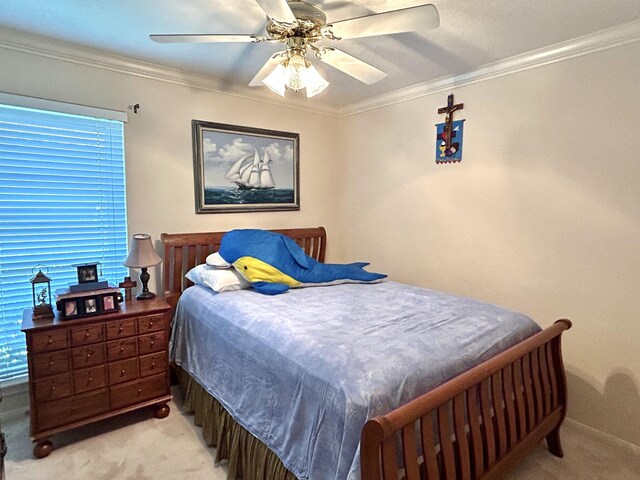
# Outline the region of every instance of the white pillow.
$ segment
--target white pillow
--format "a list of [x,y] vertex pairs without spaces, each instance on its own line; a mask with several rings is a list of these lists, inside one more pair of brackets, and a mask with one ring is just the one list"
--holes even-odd
[[229,291],[249,288],[253,285],[247,281],[233,269],[218,269],[205,264],[194,267],[184,276],[195,284],[207,286],[217,292]]
[[232,265],[227,262],[220,256],[219,252],[214,253],[209,255],[206,259],[206,264],[213,267],[227,269]]

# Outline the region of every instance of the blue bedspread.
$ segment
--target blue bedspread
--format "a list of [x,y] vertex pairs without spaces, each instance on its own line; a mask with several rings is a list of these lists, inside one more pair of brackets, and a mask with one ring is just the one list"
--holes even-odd
[[183,293],[175,315],[171,345],[171,357],[225,406],[234,418],[278,455],[288,469],[301,479],[318,480],[359,480],[359,437],[365,420],[399,406],[540,330],[539,326],[524,315],[477,301],[388,281],[377,284],[354,284],[298,289],[273,297],[246,290],[217,294],[205,287],[193,286]]

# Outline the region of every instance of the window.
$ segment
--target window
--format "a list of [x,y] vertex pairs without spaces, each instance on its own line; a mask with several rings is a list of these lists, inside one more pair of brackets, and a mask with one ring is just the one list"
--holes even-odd
[[[126,269],[122,264],[127,252],[123,127],[123,120],[113,118],[118,112],[103,111],[112,118],[100,118],[102,110],[0,94],[0,382],[27,375],[25,335],[20,331],[23,309],[32,306],[31,279],[41,264],[47,267],[43,270],[51,279],[52,293],[77,282],[75,263],[99,262],[103,279],[116,284],[126,275]],[[34,103],[45,106],[47,110],[28,108]]]

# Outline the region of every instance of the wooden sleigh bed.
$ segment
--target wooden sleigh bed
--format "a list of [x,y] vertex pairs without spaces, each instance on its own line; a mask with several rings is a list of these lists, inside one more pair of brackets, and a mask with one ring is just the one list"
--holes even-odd
[[[569,320],[561,319],[549,327],[389,413],[370,419],[362,430],[360,448],[361,480],[386,480],[483,479],[502,478],[545,437],[551,454],[563,456],[559,433],[560,426],[565,416],[567,403],[566,382],[561,350],[561,334],[572,326]],[[216,461],[229,460],[229,479],[241,477],[247,480],[290,480],[295,478],[266,446],[237,424],[218,402],[183,371],[179,371],[180,382],[186,387],[185,405],[196,414],[196,423],[206,426],[205,439],[218,448]],[[193,267],[204,262],[207,255],[218,250],[224,232],[161,235],[164,252],[164,287],[166,300],[175,308],[182,292],[192,284],[183,275]],[[275,230],[292,238],[312,257],[323,263],[325,256],[326,234],[324,227],[299,229]]]

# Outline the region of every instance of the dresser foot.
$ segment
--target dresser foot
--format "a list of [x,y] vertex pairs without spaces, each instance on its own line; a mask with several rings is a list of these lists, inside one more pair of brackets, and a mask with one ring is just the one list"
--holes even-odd
[[164,418],[168,416],[170,412],[170,407],[166,404],[160,404],[162,405],[157,405],[154,413],[155,417],[160,419]]
[[53,450],[53,444],[48,440],[44,440],[46,441],[38,442],[34,448],[33,453],[36,458],[40,459],[48,456]]

